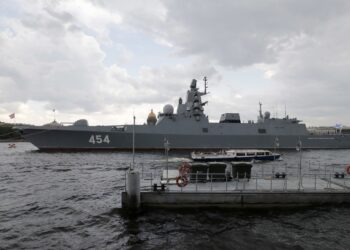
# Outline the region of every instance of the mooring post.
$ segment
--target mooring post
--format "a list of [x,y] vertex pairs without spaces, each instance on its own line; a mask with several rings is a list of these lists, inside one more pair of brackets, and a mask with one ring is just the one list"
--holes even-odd
[[126,206],[131,209],[138,209],[140,206],[140,176],[139,172],[132,170],[130,170],[127,175],[127,191],[126,189],[127,195],[127,199]]

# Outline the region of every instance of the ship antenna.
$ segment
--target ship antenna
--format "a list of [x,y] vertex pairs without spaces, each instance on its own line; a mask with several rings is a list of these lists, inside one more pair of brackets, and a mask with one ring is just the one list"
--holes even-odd
[[285,119],[287,116],[287,112],[286,103],[285,106]]
[[207,87],[208,89],[207,82],[207,77],[205,76],[203,80],[204,80],[204,93],[207,94]]
[[54,121],[56,121],[56,117],[55,112],[57,110],[53,109],[52,112],[53,110]]
[[262,111],[262,104],[259,100],[259,112],[260,118],[263,118]]

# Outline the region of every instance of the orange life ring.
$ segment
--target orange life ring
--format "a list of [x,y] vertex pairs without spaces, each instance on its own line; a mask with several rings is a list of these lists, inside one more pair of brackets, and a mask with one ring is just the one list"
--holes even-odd
[[350,165],[348,166],[347,166],[346,170],[347,174],[350,174]]
[[188,183],[188,181],[186,177],[184,176],[178,176],[176,179],[176,184],[180,187],[185,187]]

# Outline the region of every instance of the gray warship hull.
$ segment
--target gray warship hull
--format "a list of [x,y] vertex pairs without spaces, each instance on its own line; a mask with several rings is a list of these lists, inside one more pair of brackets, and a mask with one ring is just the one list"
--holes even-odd
[[86,120],[79,120],[72,125],[64,126],[56,122],[42,126],[17,126],[24,138],[33,144],[39,149],[44,151],[51,150],[131,150],[133,142],[133,130],[135,135],[135,150],[164,150],[164,142],[169,141],[171,150],[202,150],[225,149],[272,149],[276,148],[285,149],[295,149],[298,144],[307,149],[350,149],[350,134],[342,134],[341,130],[336,129],[321,134],[309,132],[305,125],[295,118],[271,118],[269,112],[262,113],[261,104],[258,118],[256,122],[250,121],[246,123],[241,122],[239,113],[226,113],[221,116],[220,122],[209,122],[208,116],[204,114],[204,106],[208,102],[202,102],[201,97],[207,94],[205,81],[205,92],[200,92],[196,86],[196,80],[193,80],[187,93],[186,103],[180,97],[176,114],[171,105],[166,105],[157,120],[152,110],[147,120],[147,124],[141,125],[95,126],[89,126]]
[[[142,132],[135,128],[135,148],[138,150],[164,150],[164,139],[169,141],[171,150],[206,150],[221,149],[225,148],[230,149],[272,149],[276,147],[275,142],[277,137],[279,141],[279,149],[295,149],[300,140],[304,149],[350,149],[350,135],[258,135],[200,134],[186,134]],[[121,132],[109,131],[110,127],[99,127],[95,129],[91,126],[89,130],[52,129],[38,128],[26,129],[23,135],[25,139],[33,144],[42,151],[57,150],[63,150],[72,151],[77,150],[81,151],[90,150],[130,150],[132,147],[132,132]],[[94,141],[90,140],[94,137]],[[103,139],[108,138],[108,141]]]

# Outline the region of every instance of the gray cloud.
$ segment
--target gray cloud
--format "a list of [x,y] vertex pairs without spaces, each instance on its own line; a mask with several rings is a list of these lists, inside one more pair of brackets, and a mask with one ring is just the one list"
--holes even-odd
[[139,16],[136,8],[128,13],[132,20],[125,19],[140,29],[168,42],[173,45],[174,50],[181,56],[196,56],[207,62],[221,65],[227,68],[255,67],[259,65],[271,73],[271,85],[251,90],[250,98],[256,102],[260,99],[267,100],[271,103],[288,103],[295,107],[291,111],[301,115],[309,122],[314,123],[320,122],[330,124],[340,120],[350,124],[350,118],[346,116],[344,112],[349,103],[346,93],[350,91],[350,86],[347,82],[350,78],[349,67],[350,5],[348,1],[314,1],[280,1],[276,0],[262,1],[205,1],[201,0],[185,1],[170,1],[163,1],[166,12],[166,17],[159,18],[157,23],[145,13]]
[[[292,113],[299,114],[308,122],[323,124],[343,121],[350,124],[350,118],[344,117],[349,105],[347,94],[350,90],[349,56],[350,2],[343,0],[325,1],[281,1],[277,0],[257,1],[206,1],[202,0],[180,1],[113,1],[96,0],[90,1],[21,2],[22,16],[1,19],[1,26],[7,28],[0,30],[0,97],[2,103],[39,101],[63,110],[81,109],[88,112],[95,112],[108,106],[108,110],[120,109],[136,104],[156,104],[173,101],[183,95],[191,78],[201,79],[206,74],[212,82],[219,81],[217,85],[211,85],[213,97],[209,97],[211,106],[207,112],[216,119],[218,110],[236,109],[243,112],[249,108],[250,119],[255,117],[256,102],[267,100],[267,106],[287,103]],[[106,50],[102,46],[110,43],[119,44],[109,36],[112,27],[117,25],[119,29],[146,34],[159,44],[166,45],[178,58],[185,58],[185,63],[154,67],[142,66],[134,76],[123,67],[124,59],[107,66],[104,62]],[[251,86],[242,82],[232,82],[226,74],[217,69],[223,67],[226,71],[250,68],[263,71],[270,77],[269,82]],[[244,98],[233,99],[240,91]],[[127,48],[127,44],[120,44],[121,51]],[[137,55],[133,55],[132,60],[137,60]]]

